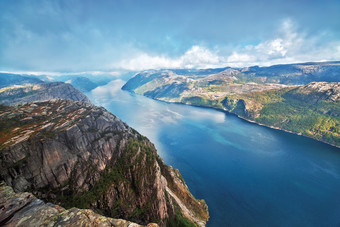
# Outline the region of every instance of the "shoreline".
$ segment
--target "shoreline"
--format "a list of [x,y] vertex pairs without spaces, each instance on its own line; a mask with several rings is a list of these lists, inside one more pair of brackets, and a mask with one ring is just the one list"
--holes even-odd
[[[263,124],[261,123],[256,122],[256,121],[245,118],[236,114],[234,114],[236,116],[244,120],[261,126],[273,129],[286,132],[291,134],[295,134],[296,135],[301,136],[318,141],[323,143],[340,149],[340,146],[335,145],[318,139],[314,138],[304,134],[291,131],[277,127]],[[231,113],[230,112],[226,111],[227,113]]]
[[329,143],[325,141],[320,140],[304,134],[291,131],[277,127],[263,124],[247,118],[240,116],[236,114],[223,109],[218,108],[214,107],[197,105],[184,103],[180,102],[175,102],[167,101],[149,97],[144,95],[139,94],[132,91],[126,90],[124,91],[126,91],[149,98],[153,99],[154,100],[166,103],[177,104],[191,106],[195,107],[211,109],[219,111],[225,113],[233,115],[241,119],[250,123],[265,127],[281,131],[296,135],[305,137],[306,138],[312,139],[314,140],[340,149],[340,145],[338,146],[334,144]]

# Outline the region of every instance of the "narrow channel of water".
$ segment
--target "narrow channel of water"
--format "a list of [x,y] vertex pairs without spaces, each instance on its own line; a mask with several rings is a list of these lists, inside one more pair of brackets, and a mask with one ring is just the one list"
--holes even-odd
[[340,226],[340,149],[300,136],[260,126],[247,122],[232,115],[210,109],[161,102],[120,90],[125,81],[115,80],[109,84],[98,88],[87,94],[95,104],[103,106],[141,133],[149,138],[156,146],[160,155],[166,163],[179,169],[195,198],[205,199],[208,205],[211,217],[208,226]]

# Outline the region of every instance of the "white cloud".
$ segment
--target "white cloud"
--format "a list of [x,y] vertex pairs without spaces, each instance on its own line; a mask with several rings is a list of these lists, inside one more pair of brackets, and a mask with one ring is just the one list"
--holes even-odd
[[256,45],[250,45],[233,51],[232,55],[227,58],[226,64],[230,66],[238,67],[254,65],[266,66],[276,64],[303,62],[313,61],[336,60],[340,60],[340,51],[336,51],[336,47],[340,47],[340,41],[324,42],[323,40],[327,34],[320,34],[319,36],[309,37],[304,32],[298,32],[297,26],[292,22],[294,21],[288,19],[283,22],[277,31],[277,35],[273,39],[267,40]]
[[154,56],[144,53],[138,53],[135,57],[113,64],[112,67],[133,70],[157,69],[174,68],[206,68],[219,67],[225,65],[225,59],[217,54],[217,53],[212,51],[207,48],[201,46],[195,45],[185,52],[182,56],[175,58],[171,58],[164,56]]
[[[231,66],[232,67],[240,67],[256,65],[263,66],[278,64],[315,61],[340,60],[340,39],[334,40],[334,36],[326,31],[312,35],[300,29],[292,20],[288,19],[281,23],[273,33],[272,37],[259,43],[240,47],[236,45],[232,46],[228,43],[223,46],[215,46],[213,50],[201,45],[193,45],[181,55],[176,57],[170,57],[164,54],[160,55],[154,54],[136,49],[135,44],[127,45],[122,45],[125,52],[120,61],[111,54],[114,49],[111,43],[108,47],[104,57],[96,58],[103,54],[100,48],[97,55],[90,55],[94,57],[88,61],[96,65],[95,69],[105,70],[106,71],[88,71],[67,73],[55,72],[11,72],[11,73],[52,76],[81,74],[104,75],[110,74],[117,77],[121,75],[120,70],[131,70],[136,71],[150,69],[183,68],[211,68]],[[33,40],[39,40],[34,37],[29,38],[32,34],[28,32],[26,33],[20,30],[18,36]],[[86,70],[83,66],[76,66],[75,69]],[[38,65],[50,65],[39,62]],[[90,70],[93,68],[90,64],[88,68]],[[25,62],[26,61],[18,59],[17,61]],[[80,59],[84,54],[79,54]],[[116,52],[122,51],[118,48]],[[57,59],[63,59],[61,56]],[[103,58],[105,61],[99,60]],[[166,40],[170,39],[167,36]],[[43,48],[44,50],[49,48]]]
[[144,52],[140,52],[131,58],[123,60],[117,63],[112,64],[112,68],[118,68],[132,70],[159,69],[172,68],[205,68],[224,67],[228,66],[235,67],[242,67],[255,65],[264,66],[279,64],[303,62],[313,61],[340,60],[340,40],[329,42],[324,41],[327,37],[327,33],[322,34],[312,37],[298,30],[298,26],[291,20],[287,19],[280,24],[271,39],[265,40],[255,45],[250,45],[243,47],[235,47],[228,52],[231,54],[221,54],[221,52],[213,51],[205,47],[196,45],[192,47],[181,56],[175,58],[171,58],[163,55],[159,56],[149,54]]

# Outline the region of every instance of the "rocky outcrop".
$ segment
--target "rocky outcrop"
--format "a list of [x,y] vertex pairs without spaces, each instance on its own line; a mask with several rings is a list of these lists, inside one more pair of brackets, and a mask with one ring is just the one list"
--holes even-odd
[[[39,198],[67,207],[90,208],[110,217],[121,218],[143,224],[155,222],[162,226],[174,224],[193,223],[204,225],[208,218],[207,206],[204,201],[196,200],[191,194],[180,176],[179,172],[165,165],[151,142],[103,108],[80,102],[56,99],[51,101],[29,103],[15,107],[1,107],[0,114],[0,178],[17,191],[30,191]],[[181,202],[180,206],[177,199]]]
[[338,102],[340,99],[340,83],[338,82],[326,83],[328,82],[315,82],[299,87],[298,88],[291,91],[290,95],[294,96],[294,98],[303,100],[304,101],[308,103],[314,104],[323,100],[329,101],[332,102]]
[[54,82],[50,83],[30,84],[16,85],[0,89],[0,104],[9,105],[16,105],[28,102],[37,101],[44,101],[57,98],[66,99],[76,101],[83,101],[81,102],[91,103],[89,99],[82,93],[73,87],[72,85],[61,82]]
[[[246,104],[246,102],[242,99],[231,99],[227,97],[222,101],[222,103],[223,105],[228,112],[232,112],[240,116],[245,117],[253,117],[253,115],[249,114],[249,109],[247,109]],[[251,113],[253,112],[252,110]]]
[[[45,202],[37,198],[30,193],[15,193],[12,188],[0,182],[0,226],[24,226],[28,227],[45,226],[99,226],[132,227],[141,227],[143,226],[121,219],[116,219],[110,218],[100,215],[89,209],[80,209],[76,208],[66,209],[60,206]],[[157,227],[157,224],[150,223],[146,227]]]

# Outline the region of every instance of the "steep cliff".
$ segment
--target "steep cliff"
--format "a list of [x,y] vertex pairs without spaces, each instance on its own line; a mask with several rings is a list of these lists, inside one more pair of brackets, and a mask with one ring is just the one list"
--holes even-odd
[[72,85],[61,82],[53,82],[51,83],[29,84],[20,85],[16,85],[0,89],[0,104],[9,105],[16,105],[28,102],[37,101],[44,101],[56,98],[66,99],[91,103],[89,99],[82,93],[73,87]]
[[[46,203],[38,199],[30,193],[15,193],[12,188],[1,183],[0,184],[0,226],[23,226],[27,227],[48,226],[100,226],[131,227],[143,227],[135,223],[120,219],[116,219],[110,218],[97,214],[91,210],[74,208],[67,210],[62,207],[50,203]],[[157,224],[150,223],[146,227],[157,227]]]
[[66,207],[89,208],[107,216],[126,219],[141,224],[155,222],[162,226],[195,225],[204,225],[208,218],[207,206],[204,201],[196,200],[190,193],[178,171],[164,164],[150,141],[128,126],[115,116],[104,109],[80,102],[56,99],[48,101],[30,103],[13,107],[2,106],[0,112],[0,180],[3,180],[16,191],[30,191],[39,198],[62,205]]

